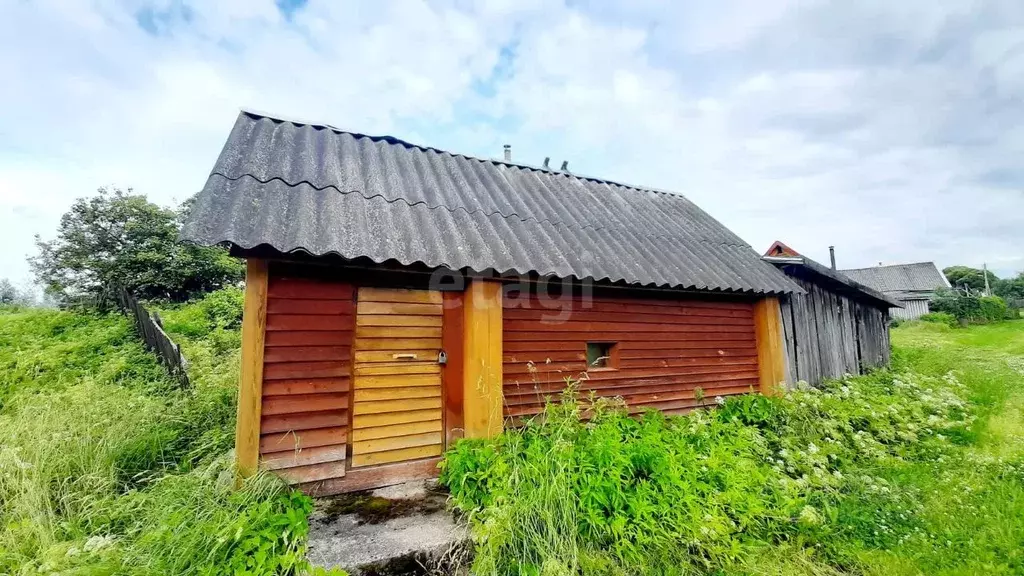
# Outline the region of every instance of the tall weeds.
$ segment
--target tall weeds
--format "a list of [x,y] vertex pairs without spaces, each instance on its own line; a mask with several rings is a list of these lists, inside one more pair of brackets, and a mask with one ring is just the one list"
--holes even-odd
[[257,476],[236,492],[229,453],[233,437],[235,382],[237,371],[237,291],[226,292],[167,312],[167,323],[194,362],[193,390],[181,392],[134,336],[128,323],[122,316],[35,310],[0,310],[0,502],[0,574],[198,574],[291,574],[307,570],[304,554],[310,499],[288,491],[276,478]]
[[946,455],[967,432],[973,418],[962,399],[963,387],[952,374],[939,378],[903,371],[835,381],[822,390],[805,389],[780,398],[750,396],[730,400],[718,409],[671,418],[652,411],[636,419],[609,401],[580,400],[572,388],[535,420],[492,440],[464,440],[446,455],[441,480],[450,488],[455,506],[469,515],[477,553],[473,568],[475,574],[700,574],[748,571],[765,549],[789,546],[821,573],[854,567],[858,561],[850,546],[889,546],[915,528],[915,489],[901,487],[884,473],[906,462],[926,461]]

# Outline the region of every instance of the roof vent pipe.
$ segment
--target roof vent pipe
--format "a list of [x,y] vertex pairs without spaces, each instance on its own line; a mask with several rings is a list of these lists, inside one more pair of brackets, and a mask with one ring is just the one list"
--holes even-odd
[[511,145],[505,143],[504,148],[504,160],[507,162],[511,162],[512,157],[511,156]]
[[835,251],[834,246],[829,246],[830,258],[831,264],[831,268],[832,270],[836,270],[836,266]]
[[548,169],[550,169],[549,165],[550,159],[550,157],[545,157],[543,163],[543,168],[547,170]]
[[560,171],[561,171],[565,172],[568,171],[568,160],[564,161],[563,162],[560,169]]

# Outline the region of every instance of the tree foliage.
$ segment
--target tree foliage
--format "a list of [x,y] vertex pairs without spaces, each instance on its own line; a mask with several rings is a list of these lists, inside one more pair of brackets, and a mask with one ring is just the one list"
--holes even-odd
[[18,289],[7,279],[0,279],[0,305],[10,305],[15,303],[18,297]]
[[1024,300],[1024,271],[1013,278],[1000,279],[993,288],[994,293],[1000,296],[1007,300]]
[[[980,269],[964,266],[949,266],[942,271],[953,288],[961,288],[966,286],[973,291],[985,291],[985,280],[986,272]],[[991,271],[987,271],[990,287],[994,286],[1000,279]]]
[[69,211],[62,216],[55,240],[46,241],[36,236],[37,255],[28,259],[37,280],[47,291],[63,301],[100,292],[107,284],[120,284],[141,298],[163,298],[178,301],[219,288],[242,278],[242,265],[222,248],[197,246],[179,240],[180,224],[187,212],[188,204],[176,211],[149,202],[145,196],[128,190],[100,188],[95,196],[76,200]]
[[30,288],[20,288],[14,285],[9,279],[4,278],[0,280],[0,306],[31,306],[37,304],[35,295]]

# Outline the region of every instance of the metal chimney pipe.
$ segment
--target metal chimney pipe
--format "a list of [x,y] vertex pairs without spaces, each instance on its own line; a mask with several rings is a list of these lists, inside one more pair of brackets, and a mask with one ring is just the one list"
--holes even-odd
[[836,266],[835,251],[834,246],[829,246],[830,258],[831,264],[831,268],[832,270],[836,270]]
[[504,160],[507,162],[511,162],[512,157],[511,156],[511,145],[505,143],[504,148]]

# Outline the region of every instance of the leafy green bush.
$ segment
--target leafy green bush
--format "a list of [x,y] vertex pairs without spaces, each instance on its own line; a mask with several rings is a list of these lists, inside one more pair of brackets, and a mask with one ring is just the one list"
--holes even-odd
[[804,389],[779,398],[748,396],[728,400],[716,412],[696,411],[686,416],[670,417],[651,411],[636,419],[608,400],[581,403],[571,387],[559,404],[549,404],[541,417],[491,440],[462,441],[446,454],[440,479],[450,488],[455,506],[469,515],[476,548],[474,574],[704,573],[738,568],[760,549],[796,542],[813,547],[819,555],[840,566],[855,561],[837,542],[885,543],[894,541],[915,526],[907,511],[914,508],[916,494],[904,492],[878,473],[887,463],[939,458],[968,427],[972,418],[958,394],[962,389],[954,377],[928,378],[911,372],[881,373],[830,383],[823,389]]
[[979,298],[980,315],[985,321],[992,322],[996,322],[1001,321],[1007,318],[1008,307],[1006,302],[1000,296],[989,296]]
[[957,324],[957,318],[952,314],[945,312],[930,312],[919,317],[921,321],[954,326]]
[[930,311],[950,314],[963,323],[985,323],[1002,321],[1008,317],[1008,307],[1006,301],[997,296],[969,296],[958,292],[945,290],[938,292],[930,303]]

